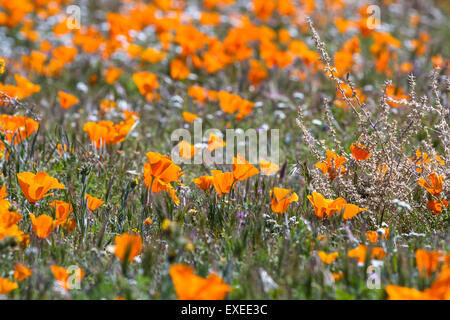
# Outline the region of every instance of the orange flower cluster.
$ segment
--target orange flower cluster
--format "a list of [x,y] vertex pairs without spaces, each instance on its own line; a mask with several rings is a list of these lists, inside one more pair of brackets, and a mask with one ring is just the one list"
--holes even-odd
[[[38,130],[39,126],[38,122],[30,118],[23,116],[2,114],[0,116],[0,133],[4,135],[4,140],[10,143],[16,144],[20,142]],[[5,149],[4,143],[0,140],[0,152],[3,152]]]
[[346,170],[343,164],[347,161],[344,156],[339,156],[332,151],[330,150],[326,150],[327,158],[324,162],[318,162],[314,165],[318,168],[324,173],[322,174],[328,174],[330,179],[333,180],[335,179],[337,175],[341,174],[345,174]]
[[230,114],[235,113],[237,110],[238,112],[235,119],[240,120],[249,114],[253,108],[254,103],[242,98],[238,95],[232,94],[226,91],[219,91],[218,96],[221,108],[224,112]]
[[437,215],[441,213],[444,207],[447,208],[449,205],[449,200],[443,199],[440,195],[443,190],[444,180],[444,176],[439,176],[434,172],[427,176],[427,179],[421,178],[418,181],[419,186],[425,188],[431,196],[435,198],[428,201],[427,206],[433,214]]
[[219,195],[219,197],[230,192],[235,186],[237,182],[245,180],[259,173],[258,169],[247,161],[242,155],[238,154],[237,157],[233,157],[233,168],[232,172],[223,172],[219,170],[211,170],[212,176],[202,176],[193,180],[196,185],[203,190],[208,190],[211,185],[212,184]]
[[26,247],[29,241],[29,236],[27,235],[19,229],[18,222],[22,219],[22,215],[15,211],[11,210],[11,203],[5,199],[7,197],[7,193],[6,186],[2,186],[0,189],[0,240],[9,237],[14,238],[22,247]]
[[135,125],[136,121],[132,117],[127,120],[115,124],[114,122],[110,121],[102,120],[98,122],[88,122],[83,126],[83,130],[88,133],[88,134],[93,146],[98,149],[102,148],[105,144],[108,145],[114,145],[124,141],[130,131]]
[[315,213],[318,218],[323,219],[335,213],[340,213],[343,209],[343,219],[347,220],[352,218],[361,212],[367,210],[367,208],[360,208],[356,205],[347,203],[346,200],[340,197],[334,200],[330,199],[326,199],[321,193],[313,192],[312,195],[307,196],[308,200],[310,201],[314,208]]
[[444,166],[445,162],[441,157],[437,155],[433,158],[431,157],[426,153],[418,149],[413,157],[409,158],[414,164],[416,166],[416,170],[419,174],[420,173],[424,170],[433,170],[440,166]]
[[[34,84],[19,74],[15,74],[14,77],[16,81],[17,85],[13,85],[5,84],[0,83],[0,91],[6,94],[12,98],[16,98],[19,100],[26,98],[31,95],[35,93],[40,92],[41,86]],[[0,101],[0,106],[2,103]]]
[[[356,258],[358,263],[363,263],[367,260],[366,259],[369,254],[369,248],[365,245],[360,244],[357,248],[352,249],[348,251],[348,256],[351,258]],[[372,259],[381,260],[385,257],[386,253],[383,248],[377,247],[373,247],[370,252],[370,258]]]

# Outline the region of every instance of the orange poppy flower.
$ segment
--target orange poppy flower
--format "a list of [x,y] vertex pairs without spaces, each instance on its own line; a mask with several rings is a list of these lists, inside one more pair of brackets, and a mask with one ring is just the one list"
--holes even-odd
[[371,157],[371,155],[366,146],[363,145],[358,143],[354,144],[352,142],[352,145],[350,147],[351,152],[354,158],[358,161],[365,160]]
[[[357,258],[358,263],[364,263],[367,255],[368,249],[366,245],[365,245],[360,244],[357,248],[352,249],[348,251],[348,256],[351,258]],[[383,250],[384,249],[377,247],[372,248],[372,249],[370,257],[373,259],[375,259],[379,260],[383,259],[386,254],[387,253]]]
[[226,113],[230,114],[238,111],[237,118],[239,120],[248,115],[251,111],[253,109],[254,103],[242,98],[238,95],[232,94],[226,91],[219,91],[218,96],[220,104],[221,109]]
[[427,203],[427,208],[435,215],[439,215],[442,211],[444,207],[447,208],[448,208],[449,204],[449,201],[447,200],[429,200]]
[[55,209],[55,213],[54,228],[60,225],[69,226],[69,230],[71,231],[75,228],[76,224],[75,220],[68,217],[73,212],[73,208],[72,205],[66,202],[59,200],[54,200],[49,204],[50,206],[51,207]]
[[421,178],[418,180],[418,184],[422,187],[426,189],[431,195],[435,196],[439,196],[443,189],[443,184],[444,178],[443,176],[439,176],[435,173],[433,172],[427,176],[427,179]]
[[321,219],[322,219],[331,215],[337,212],[341,212],[346,204],[346,200],[340,197],[334,200],[330,199],[327,199],[321,194],[313,191],[312,196],[308,195],[307,197],[314,207],[315,215]]
[[271,192],[272,201],[271,204],[272,211],[276,213],[281,214],[285,212],[288,208],[290,203],[298,201],[298,197],[296,193],[289,189],[277,188],[276,186]]
[[259,173],[259,170],[254,166],[247,161],[243,156],[238,154],[237,157],[233,157],[233,175],[234,179],[238,181],[242,181],[247,179]]
[[163,59],[165,58],[165,53],[158,50],[154,48],[147,48],[141,53],[140,57],[142,61],[153,63],[157,63]]
[[337,258],[339,256],[339,252],[327,253],[323,251],[319,251],[318,254],[321,261],[327,264],[330,264],[334,262]]
[[198,103],[202,104],[202,103],[206,102],[206,101],[208,97],[208,93],[206,89],[200,86],[194,85],[193,85],[188,88],[187,94],[191,97]]
[[280,170],[280,168],[277,164],[270,162],[267,160],[263,158],[259,158],[259,161],[261,172],[264,175],[272,175],[276,173]]
[[108,145],[114,145],[124,141],[133,127],[135,126],[136,122],[133,118],[115,124],[111,121],[88,122],[83,126],[83,130],[88,133],[90,140],[94,147],[98,149],[104,146],[105,142]]
[[179,178],[185,173],[181,171],[181,168],[174,163],[171,158],[161,154],[154,152],[149,152],[146,154],[148,161],[144,166],[144,181],[147,187],[154,193],[158,193],[161,191],[165,191],[169,193],[177,205],[180,201],[176,196],[175,191],[171,185],[172,182],[176,182],[180,183]]
[[18,181],[24,195],[29,202],[33,204],[45,197],[50,196],[47,192],[52,189],[63,189],[66,187],[64,185],[58,182],[58,180],[50,176],[44,172],[39,172],[35,174],[31,172],[23,172],[17,174]]
[[14,279],[20,281],[25,279],[32,275],[32,270],[27,267],[21,264],[22,263],[17,263],[14,268]]
[[343,220],[347,220],[352,218],[357,214],[363,211],[367,210],[367,208],[360,208],[356,205],[346,203],[348,204],[344,204],[344,207]]
[[202,12],[200,18],[200,23],[203,25],[207,25],[216,26],[220,24],[220,14],[212,12]]
[[68,109],[70,108],[74,105],[79,102],[79,99],[76,97],[68,93],[62,91],[58,91],[59,101],[60,105],[62,109]]
[[251,60],[250,61],[250,69],[247,78],[250,83],[254,86],[257,86],[268,77],[268,72],[264,67],[262,63],[257,60],[253,59]]
[[220,197],[224,194],[225,194],[229,193],[234,186],[235,180],[232,172],[223,172],[219,170],[212,170],[211,173],[212,173],[213,181],[213,185],[215,189],[219,194],[219,198]]
[[1,277],[0,278],[0,295],[5,295],[9,293],[11,291],[17,288],[18,288],[18,286],[17,282],[11,281],[5,278]]
[[388,285],[385,289],[388,295],[388,300],[428,300],[432,297],[416,289],[412,288],[403,287],[394,285]]
[[134,82],[138,88],[141,95],[143,95],[147,100],[151,100],[152,96],[153,98],[153,93],[155,89],[159,88],[158,80],[156,75],[152,73],[148,72],[137,72],[139,73],[134,73],[132,77]]
[[[3,114],[0,114],[0,133],[5,135],[4,139],[9,142],[15,144],[20,143],[24,139],[28,137],[39,129],[39,122],[27,117]],[[0,151],[3,146],[3,142],[0,142]]]
[[182,112],[182,115],[185,121],[189,123],[194,121],[198,116],[196,114],[188,112]]
[[175,264],[170,267],[169,272],[170,275],[174,284],[176,294],[180,300],[221,300],[225,298],[228,292],[232,292],[232,288],[228,285],[218,276],[214,274],[210,274],[206,279],[195,275],[194,271],[189,265]]
[[260,19],[264,21],[269,19],[272,15],[274,11],[276,8],[276,2],[273,0],[253,0],[253,10],[256,16]]
[[402,287],[394,285],[389,285],[385,288],[388,295],[388,300],[450,300],[450,268],[446,267],[442,271],[433,283],[430,288],[420,291],[412,288]]
[[78,282],[82,280],[83,279],[85,275],[85,271],[80,268],[76,269],[73,274],[68,273],[71,270],[64,268],[60,267],[56,265],[53,265],[50,267],[54,277],[57,282],[58,286],[66,290],[70,290],[71,289],[74,282]]
[[105,75],[105,79],[106,83],[111,84],[115,82],[121,75],[123,72],[122,70],[113,66],[110,66],[107,70]]
[[32,223],[33,229],[33,231],[37,236],[38,237],[42,239],[46,238],[52,233],[54,225],[54,220],[49,216],[45,214],[40,215],[36,218],[34,214],[30,212],[30,218]]
[[378,240],[379,236],[377,232],[375,231],[367,231],[366,234],[366,238],[372,243],[376,243]]
[[211,186],[213,182],[213,177],[208,175],[204,175],[197,178],[193,179],[193,182],[201,189],[205,191],[209,189]]
[[52,55],[58,60],[65,64],[72,62],[75,57],[77,53],[77,49],[73,47],[61,46],[52,50]]
[[371,258],[374,259],[380,260],[383,259],[385,257],[386,253],[384,249],[379,247],[374,247],[373,249],[372,247]]
[[212,133],[211,133],[208,140],[207,147],[208,151],[212,151],[211,152],[217,149],[222,148],[226,146],[226,144],[223,139],[222,139],[218,136]]
[[426,271],[427,276],[430,277],[432,273],[432,272],[436,270],[440,262],[440,259],[442,255],[440,252],[434,251],[427,251],[423,249],[420,249],[415,252],[415,254],[417,266],[421,276],[423,277]]
[[152,219],[151,218],[147,218],[143,223],[146,225],[150,226],[152,223]]
[[103,200],[96,197],[90,195],[86,193],[85,195],[85,199],[87,199],[87,207],[92,211],[96,210],[97,208],[104,204],[104,202]]
[[185,141],[180,141],[178,144],[179,152],[179,156],[185,159],[190,159],[194,157],[197,153],[202,151],[189,143]]
[[314,165],[318,168],[324,173],[322,174],[328,174],[330,179],[334,180],[338,174],[344,174],[346,171],[344,166],[343,165],[347,160],[342,156],[337,156],[334,152],[330,150],[326,150],[327,158],[325,162],[318,162]]
[[176,79],[181,80],[185,79],[189,76],[190,72],[190,71],[185,62],[184,62],[180,59],[175,59],[171,61],[170,68],[170,74],[173,79]]
[[128,262],[132,262],[135,257],[139,255],[142,249],[142,239],[139,235],[135,234],[129,234],[125,233],[115,237],[115,244],[114,254],[123,262],[126,258]]

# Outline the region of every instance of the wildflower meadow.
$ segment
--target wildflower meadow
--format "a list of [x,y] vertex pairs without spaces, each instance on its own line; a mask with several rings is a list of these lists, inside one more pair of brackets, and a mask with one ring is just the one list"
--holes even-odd
[[450,33],[448,1],[356,0],[0,0],[0,300],[446,300],[450,300]]

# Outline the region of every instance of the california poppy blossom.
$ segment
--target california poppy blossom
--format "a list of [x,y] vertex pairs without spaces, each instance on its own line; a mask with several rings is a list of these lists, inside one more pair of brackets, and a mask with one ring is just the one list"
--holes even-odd
[[189,123],[194,121],[198,116],[196,114],[188,112],[183,112],[182,115],[185,121]]
[[442,255],[440,252],[434,251],[427,251],[423,249],[418,249],[415,253],[417,267],[422,277],[426,275],[425,274],[429,277],[431,276],[432,272],[436,270],[440,262],[440,259]]
[[218,276],[214,274],[210,274],[206,279],[195,275],[194,271],[190,266],[181,264],[175,264],[170,267],[169,272],[170,275],[174,284],[176,294],[180,300],[221,300],[225,298],[227,294],[232,291],[232,288],[228,285]]
[[367,208],[360,208],[356,205],[347,203],[344,206],[343,220],[347,220],[352,218],[357,214],[363,211],[367,210]]
[[318,162],[314,165],[321,170],[323,174],[328,174],[330,179],[334,180],[338,174],[344,174],[346,171],[344,166],[343,166],[346,161],[345,157],[336,155],[333,151],[329,150],[326,151],[327,157],[327,158],[325,162]]
[[79,99],[76,97],[68,93],[62,91],[58,91],[59,101],[60,107],[63,109],[68,109],[72,107],[74,105],[79,102]]
[[152,219],[150,218],[146,218],[148,219],[144,220],[143,224],[146,225],[150,226],[152,223]]
[[327,253],[323,251],[319,251],[318,254],[318,255],[322,262],[327,263],[325,264],[330,264],[334,262],[337,258],[339,256],[339,252]]
[[27,278],[32,275],[32,270],[20,263],[16,263],[14,267],[14,279],[20,281],[21,281]]
[[207,146],[208,151],[213,151],[217,149],[222,148],[225,146],[226,146],[226,142],[223,141],[223,139],[216,135],[212,133],[211,133],[208,141]]
[[178,144],[179,152],[179,156],[185,159],[190,159],[194,157],[197,153],[202,151],[189,143],[185,141],[180,141]]
[[[348,256],[351,258],[357,258],[358,263],[364,263],[367,255],[368,253],[368,247],[365,245],[360,244],[357,248],[352,249],[348,251]],[[386,254],[386,252],[381,248],[377,247],[373,247],[370,254],[370,258],[379,260],[383,259]]]
[[243,156],[238,154],[237,157],[233,157],[233,176],[235,180],[241,181],[245,180],[259,173],[259,170],[254,166],[247,161]]
[[201,189],[205,191],[209,189],[211,186],[213,182],[213,176],[205,175],[197,178],[193,179],[193,182]]
[[155,74],[148,72],[137,72],[139,73],[134,73],[132,78],[137,87],[138,87],[140,94],[144,96],[147,100],[151,100],[153,97],[154,90],[155,90],[160,87],[159,86],[157,77]]
[[175,79],[181,80],[185,79],[189,76],[190,72],[189,69],[185,63],[185,62],[178,58],[173,60],[172,61],[170,65],[170,73],[172,78]]
[[430,287],[422,291],[412,288],[404,287],[393,285],[389,285],[385,288],[388,295],[389,300],[450,300],[450,267],[444,267],[439,275]]
[[35,232],[36,236],[42,239],[47,238],[52,233],[54,226],[54,220],[49,216],[45,214],[40,215],[36,218],[34,214],[30,212],[30,218],[32,223],[34,234]]
[[308,199],[314,207],[315,215],[321,219],[322,219],[331,215],[334,213],[342,211],[346,203],[345,199],[340,197],[334,200],[330,199],[326,199],[321,193],[313,192],[312,195],[307,196]]
[[69,273],[70,269],[63,268],[56,265],[53,265],[50,267],[58,286],[66,290],[70,290],[75,283],[73,282],[79,282],[83,279],[85,275],[85,271],[80,268],[76,269],[73,275]]
[[111,84],[115,82],[121,75],[123,72],[122,70],[113,66],[110,66],[107,70],[105,74],[105,79],[106,83]]
[[5,295],[7,294],[18,287],[18,286],[17,282],[12,281],[2,277],[0,277],[0,295]]
[[142,238],[136,234],[131,234],[125,233],[115,237],[115,243],[114,254],[122,261],[126,260],[131,263],[135,257],[139,255],[142,249]]
[[[0,133],[4,135],[4,139],[9,142],[15,144],[20,143],[24,139],[28,137],[32,134],[38,131],[39,127],[39,122],[27,117],[23,116],[16,115],[0,114]],[[0,140],[0,152],[4,148],[3,144]]]
[[351,152],[353,156],[357,161],[366,160],[371,157],[371,155],[366,146],[363,145],[358,143],[354,144],[352,142],[352,145],[350,147]]
[[439,176],[434,172],[427,176],[427,179],[421,178],[418,181],[419,186],[420,186],[426,189],[431,195],[435,196],[439,196],[443,189],[443,184],[444,178],[443,176]]
[[220,198],[223,194],[226,194],[230,192],[235,185],[236,180],[234,179],[233,174],[232,172],[223,172],[219,170],[212,170],[211,173],[212,173],[213,185],[215,189],[218,193]]
[[435,215],[439,215],[443,210],[443,208],[448,208],[449,204],[449,201],[447,200],[429,200],[427,203],[427,208]]
[[288,208],[290,203],[298,201],[298,197],[296,193],[289,189],[277,188],[276,186],[271,192],[272,201],[271,204],[272,211],[273,211],[280,214],[284,213]]
[[129,133],[133,128],[137,122],[132,117],[127,120],[116,123],[109,121],[102,120],[98,122],[88,122],[83,126],[83,130],[88,133],[90,139],[93,146],[98,149],[102,148],[105,144],[110,145],[115,145],[125,140]]
[[265,175],[269,175],[267,176],[273,175],[279,171],[280,169],[280,168],[277,164],[270,162],[267,160],[263,158],[259,158],[259,163],[261,171],[262,174]]
[[45,197],[50,196],[47,192],[52,189],[63,189],[66,187],[56,179],[50,176],[45,172],[39,172],[35,174],[31,172],[24,172],[16,174],[22,191],[27,200],[31,203],[35,203]]
[[379,237],[378,233],[375,231],[367,231],[366,234],[366,238],[372,243],[376,243],[378,241]]
[[74,220],[75,219],[69,218],[70,215],[73,211],[73,206],[70,204],[66,202],[59,200],[54,200],[49,204],[50,206],[51,207],[55,209],[55,214],[54,227],[61,225],[65,226],[69,226],[69,230],[72,231],[76,224]]
[[169,193],[177,205],[179,201],[171,183],[174,182],[180,183],[179,178],[185,173],[181,171],[181,168],[174,163],[170,157],[154,152],[149,152],[146,154],[148,162],[145,163],[144,168],[144,181],[147,187],[154,193],[158,193],[162,191],[165,191]]
[[87,200],[87,207],[92,211],[96,210],[97,208],[104,204],[104,201],[101,199],[90,195],[86,193],[85,196],[85,197]]

